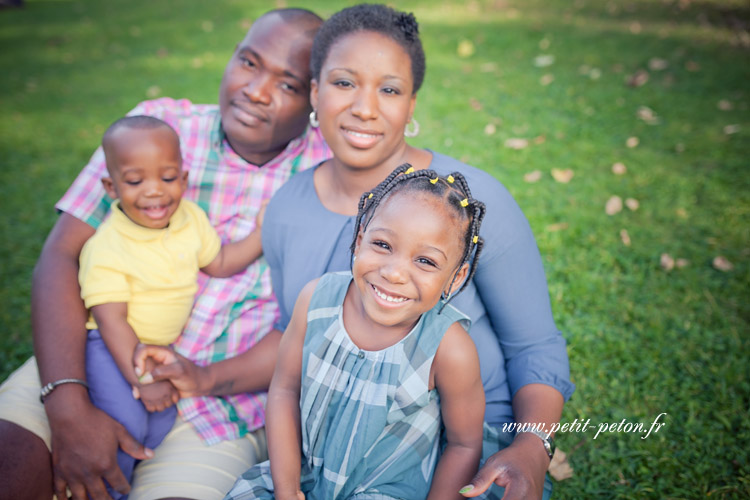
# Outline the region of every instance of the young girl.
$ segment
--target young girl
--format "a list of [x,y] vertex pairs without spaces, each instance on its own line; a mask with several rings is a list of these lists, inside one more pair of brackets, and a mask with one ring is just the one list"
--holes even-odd
[[[301,293],[281,345],[269,395],[266,420],[270,460],[252,468],[239,479],[226,498],[233,499],[265,498],[288,499],[404,498],[415,499],[461,498],[458,490],[470,481],[477,468],[481,454],[484,398],[476,349],[466,330],[469,319],[448,304],[471,277],[483,244],[478,234],[485,206],[473,198],[461,174],[455,173],[445,178],[430,170],[417,170],[405,165],[398,168],[372,192],[362,195],[352,249],[352,272],[330,273],[308,284]],[[441,455],[438,448],[441,418],[444,425],[447,444]]]

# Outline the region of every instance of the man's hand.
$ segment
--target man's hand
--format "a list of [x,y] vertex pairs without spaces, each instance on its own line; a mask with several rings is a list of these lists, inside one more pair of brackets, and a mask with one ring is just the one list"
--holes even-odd
[[58,403],[60,407],[51,412],[50,425],[52,432],[52,453],[54,490],[58,499],[67,499],[66,488],[69,488],[75,500],[102,500],[111,498],[106,490],[105,481],[114,489],[124,494],[129,492],[130,486],[119,468],[116,458],[118,447],[137,459],[147,459],[153,457],[153,451],[136,442],[125,428],[102,411],[87,402],[73,406],[68,399],[54,397],[62,395],[61,386],[45,400],[45,405],[52,406]]
[[[201,396],[206,394],[206,387],[211,387],[211,382],[206,369],[199,367],[186,358],[178,354],[169,347],[144,344],[139,344],[134,351],[133,362],[140,384],[150,384],[156,381],[169,381],[179,392],[179,398]],[[153,362],[153,367],[149,369],[149,362]]]
[[475,497],[483,493],[490,488],[493,483],[505,488],[504,500],[542,499],[545,475],[550,461],[538,437],[528,433],[518,435],[511,445],[491,456],[480,469],[471,482],[474,487],[467,492],[465,488],[461,490],[464,497]]

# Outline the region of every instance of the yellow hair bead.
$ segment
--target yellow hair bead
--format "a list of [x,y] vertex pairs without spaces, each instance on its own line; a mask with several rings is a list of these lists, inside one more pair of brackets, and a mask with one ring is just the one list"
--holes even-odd
[[430,183],[434,185],[435,184],[439,181],[439,177],[435,177],[434,179],[430,179]]
[[408,174],[412,173],[414,172],[414,168],[413,167],[409,167],[404,173],[405,175]]
[[460,205],[463,207],[467,207],[469,203],[467,198],[463,198],[465,199],[461,200]]
[[479,239],[477,235],[476,234],[473,238],[473,243],[476,244],[478,243],[478,239]]
[[451,175],[449,175],[446,179],[448,183],[454,183],[455,180],[453,176]]
[[373,197],[373,193],[370,193],[368,197],[368,199],[371,199]]

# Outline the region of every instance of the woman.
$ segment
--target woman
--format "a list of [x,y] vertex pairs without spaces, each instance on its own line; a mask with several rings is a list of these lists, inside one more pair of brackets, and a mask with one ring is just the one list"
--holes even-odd
[[[350,269],[350,244],[361,193],[371,190],[397,166],[408,161],[415,169],[429,168],[444,176],[455,170],[464,174],[475,197],[486,202],[487,211],[481,233],[486,243],[474,278],[452,304],[472,319],[471,334],[479,352],[482,380],[486,395],[484,464],[465,496],[477,496],[494,482],[509,489],[507,498],[534,498],[548,497],[552,487],[545,475],[550,459],[545,435],[501,433],[499,427],[508,422],[543,424],[548,429],[560,419],[563,403],[572,393],[565,342],[553,322],[542,262],[528,223],[508,191],[490,175],[441,154],[409,146],[403,137],[418,128],[413,118],[417,93],[424,78],[425,60],[414,17],[380,5],[360,5],[340,11],[323,24],[315,39],[311,61],[313,77],[311,125],[319,126],[335,157],[313,169],[297,174],[278,191],[266,210],[263,235],[263,250],[272,271],[272,282],[282,313],[277,329],[285,330],[297,296],[307,282],[327,272]],[[196,378],[194,367],[181,363],[180,373],[193,372],[171,380],[192,387],[185,379]],[[493,487],[492,496],[503,497],[502,488]]]
[[[282,187],[267,208],[262,247],[272,270],[272,284],[283,313],[278,328],[284,330],[298,293],[308,281],[326,272],[349,269],[349,249],[359,197],[382,181],[398,164],[409,163],[417,169],[430,168],[442,175],[458,170],[465,176],[476,198],[486,202],[487,212],[481,233],[486,243],[475,276],[463,294],[451,302],[472,319],[471,335],[477,345],[487,400],[485,421],[495,428],[509,421],[550,424],[559,421],[564,400],[572,394],[565,343],[552,319],[544,271],[536,244],[525,217],[504,187],[489,175],[438,153],[409,146],[404,137],[415,110],[417,93],[424,77],[425,62],[415,17],[378,5],[359,5],[339,12],[323,24],[315,40],[311,60],[313,78],[311,100],[314,109],[310,122],[318,124],[335,157],[314,168],[296,175]],[[491,463],[482,471],[483,484],[474,484],[477,492],[498,473],[497,482],[517,490],[518,498],[526,498],[525,490],[541,498],[542,484],[549,461],[543,441],[535,435],[525,433],[501,437],[508,446],[493,456]]]

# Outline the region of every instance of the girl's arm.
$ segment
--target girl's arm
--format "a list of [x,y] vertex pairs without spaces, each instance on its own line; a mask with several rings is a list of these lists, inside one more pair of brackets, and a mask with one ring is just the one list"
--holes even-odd
[[445,334],[436,353],[432,368],[435,386],[440,394],[441,415],[446,432],[447,445],[438,463],[433,479],[428,499],[460,499],[459,489],[469,483],[476,472],[481,458],[485,399],[479,368],[479,361],[475,345],[467,333],[458,323],[454,323]]
[[267,403],[266,422],[270,463],[276,499],[292,499],[296,500],[305,498],[300,488],[301,460],[300,386],[301,380],[303,347],[307,324],[307,313],[312,293],[317,283],[317,279],[307,285],[301,292],[294,309],[290,323],[281,339],[275,370],[271,381]]

